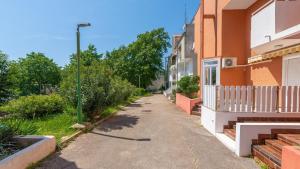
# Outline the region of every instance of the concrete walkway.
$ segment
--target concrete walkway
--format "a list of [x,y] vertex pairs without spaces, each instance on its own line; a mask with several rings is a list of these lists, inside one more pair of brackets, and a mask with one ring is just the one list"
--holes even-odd
[[237,157],[220,143],[217,139],[206,131],[199,123],[199,117],[193,116],[188,116],[171,103],[162,95],[156,95],[144,98],[129,106],[124,110],[119,112],[116,116],[105,122],[89,133],[79,137],[60,153],[53,156],[43,163],[41,168],[54,169],[156,169],[254,169],[258,168],[252,159]]

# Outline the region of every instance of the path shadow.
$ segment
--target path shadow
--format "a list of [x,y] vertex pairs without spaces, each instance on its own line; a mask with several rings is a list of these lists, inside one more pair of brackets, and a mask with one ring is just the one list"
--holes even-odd
[[126,114],[120,114],[122,115],[117,115],[110,119],[105,122],[96,128],[97,129],[104,132],[110,132],[114,130],[122,130],[124,128],[131,128],[138,123],[138,121],[139,117],[135,116],[131,116]]
[[140,112],[145,112],[148,113],[153,111],[151,110],[143,110]]
[[50,156],[44,161],[40,163],[36,166],[33,168],[38,169],[80,169],[76,164],[75,162],[71,161],[69,161],[61,157],[60,156],[61,153],[56,153]]
[[149,138],[142,138],[138,139],[125,137],[119,136],[115,136],[106,134],[98,133],[93,131],[93,132],[90,133],[94,134],[107,137],[113,138],[126,140],[135,141],[151,141],[151,139]]
[[138,103],[133,103],[126,106],[127,107],[134,107],[132,108],[137,107],[142,107],[142,104]]

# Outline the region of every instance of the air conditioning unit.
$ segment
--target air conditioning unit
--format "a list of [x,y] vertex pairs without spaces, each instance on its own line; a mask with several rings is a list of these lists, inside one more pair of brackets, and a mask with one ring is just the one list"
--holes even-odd
[[227,58],[223,58],[222,61],[222,68],[231,68],[236,66],[237,64],[237,58],[233,57],[225,57]]

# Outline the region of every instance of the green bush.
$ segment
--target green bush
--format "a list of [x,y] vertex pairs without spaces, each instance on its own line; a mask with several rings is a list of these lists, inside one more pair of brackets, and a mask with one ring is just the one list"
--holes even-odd
[[180,79],[182,80],[178,81],[178,85],[177,92],[182,94],[190,98],[194,98],[199,90],[199,84],[200,78],[197,76],[186,76],[182,78]]
[[14,134],[13,129],[6,125],[0,124],[0,144],[3,143],[7,142],[8,141],[12,139],[10,138],[12,138]]
[[135,86],[134,86],[127,81],[128,80],[123,80],[119,77],[115,77],[110,80],[110,85],[108,93],[107,102],[108,105],[116,105],[126,100],[131,96],[135,89]]
[[6,112],[17,116],[18,117],[24,118],[33,119],[37,117],[41,117],[52,114],[61,113],[63,112],[65,107],[65,103],[63,98],[56,94],[51,94],[53,95],[37,95],[27,96],[21,97],[15,100],[10,101],[9,103],[4,106],[0,108],[0,111]]
[[[92,118],[94,114],[102,110],[106,107],[111,105],[115,105],[121,102],[126,100],[134,91],[135,87],[126,80],[124,80],[117,76],[113,76],[111,70],[101,62],[97,60],[91,62],[87,65],[81,65],[81,83],[82,103],[83,111],[86,115],[88,117]],[[60,86],[60,94],[70,103],[75,107],[77,106],[76,84],[76,80],[75,75],[77,69],[75,64],[70,64],[64,69],[63,74],[63,80]]]
[[143,96],[147,94],[147,91],[143,88],[136,88],[134,91],[133,95],[136,96]]

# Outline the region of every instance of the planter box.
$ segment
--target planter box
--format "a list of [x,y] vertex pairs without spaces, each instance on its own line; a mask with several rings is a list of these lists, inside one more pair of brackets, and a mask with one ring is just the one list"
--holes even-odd
[[201,102],[200,98],[192,99],[189,98],[181,94],[177,93],[176,94],[176,105],[190,115],[192,113],[192,109],[193,109],[195,105]]
[[299,169],[300,167],[300,151],[299,147],[295,146],[285,146],[284,148],[283,146],[282,157],[282,165],[281,169]]
[[56,148],[56,144],[55,137],[53,136],[26,136],[22,137],[15,137],[16,141],[25,146],[29,146],[22,150],[0,161],[0,169],[24,169],[33,164],[38,162],[46,157],[50,154],[54,152]]

